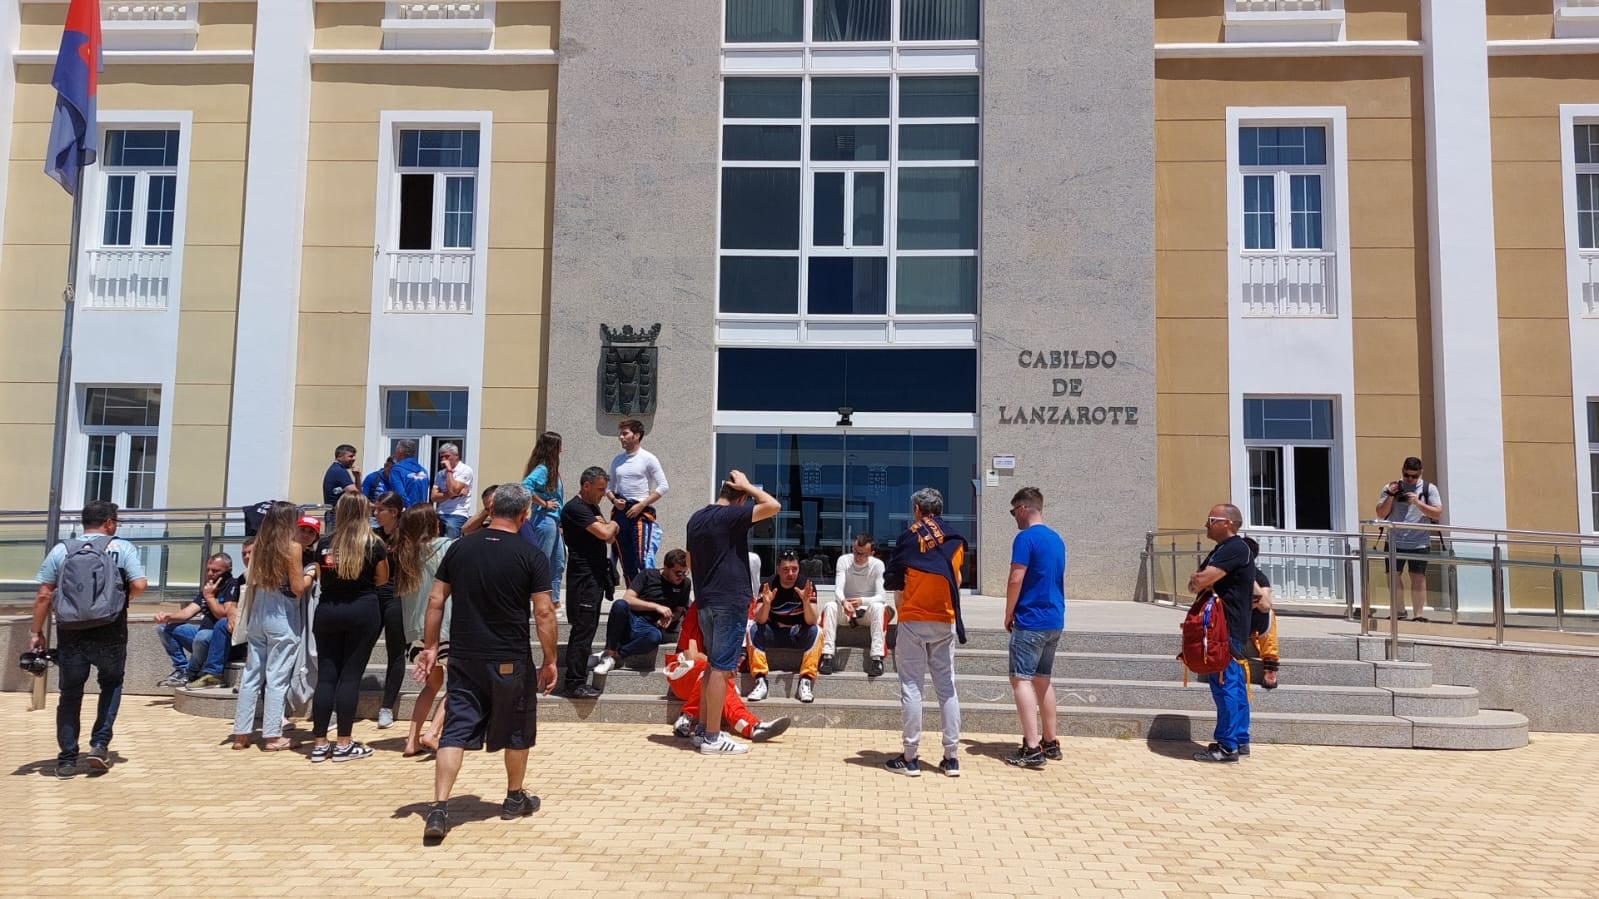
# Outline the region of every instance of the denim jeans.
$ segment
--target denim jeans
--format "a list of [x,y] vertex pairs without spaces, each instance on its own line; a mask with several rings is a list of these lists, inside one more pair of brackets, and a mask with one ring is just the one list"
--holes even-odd
[[467,520],[466,516],[458,515],[444,515],[439,516],[444,528],[444,536],[452,539],[459,538],[462,533],[462,529]]
[[537,541],[536,546],[549,560],[551,572],[551,596],[554,603],[559,605],[561,601],[561,586],[565,565],[565,550],[559,534],[558,521],[558,512],[544,512],[535,521],[534,530]]
[[168,622],[156,626],[157,635],[169,657],[173,670],[187,673],[192,678],[202,665],[195,664],[204,658],[205,649],[195,646],[200,634],[207,634],[203,642],[209,643],[209,631],[195,623],[186,620],[185,622]]
[[[211,630],[202,673],[208,675],[221,677],[232,649],[231,636],[227,619],[220,619]],[[200,651],[196,649],[197,656]]]
[[245,669],[240,683],[233,734],[248,734],[252,732],[263,687],[266,699],[261,707],[262,738],[271,739],[281,736],[286,695],[298,656],[298,651],[304,630],[300,600],[284,593],[257,593],[251,608],[247,629],[249,650]]
[[617,600],[611,604],[607,627],[606,649],[615,651],[622,658],[654,651],[662,643],[662,632],[647,616],[632,611],[625,600]]
[[1208,675],[1209,686],[1217,708],[1217,722],[1214,734],[1216,742],[1224,749],[1231,751],[1250,742],[1250,710],[1243,667],[1238,660],[1244,656],[1243,641],[1233,637],[1230,641],[1233,657],[1226,669],[1218,675]]
[[127,642],[103,642],[72,639],[67,632],[61,632],[58,645],[58,683],[57,732],[60,760],[72,760],[78,757],[81,709],[85,686],[92,666],[96,669],[99,692],[96,716],[90,736],[90,748],[108,746],[113,736],[113,729],[121,698],[127,654]]

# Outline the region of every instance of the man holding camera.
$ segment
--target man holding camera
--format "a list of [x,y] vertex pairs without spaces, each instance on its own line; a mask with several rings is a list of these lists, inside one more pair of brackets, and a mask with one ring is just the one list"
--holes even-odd
[[[1427,589],[1425,579],[1428,563],[1424,556],[1430,552],[1433,531],[1396,526],[1408,523],[1439,523],[1443,510],[1441,496],[1436,486],[1421,479],[1423,469],[1422,460],[1416,457],[1407,457],[1402,464],[1402,478],[1385,485],[1375,508],[1376,516],[1394,524],[1389,527],[1388,538],[1399,555],[1395,562],[1401,575],[1408,571],[1409,589],[1415,620],[1423,622]],[[1396,595],[1391,598],[1391,613],[1405,618],[1403,595],[1406,581],[1401,577]]]

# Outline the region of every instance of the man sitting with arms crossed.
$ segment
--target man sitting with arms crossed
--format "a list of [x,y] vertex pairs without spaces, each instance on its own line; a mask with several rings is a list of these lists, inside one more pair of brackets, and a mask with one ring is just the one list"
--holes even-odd
[[795,697],[802,703],[814,701],[814,680],[818,672],[821,644],[815,588],[809,580],[800,578],[797,553],[791,549],[780,552],[776,578],[763,586],[755,602],[749,630],[749,669],[756,682],[746,698],[753,702],[766,698],[769,692],[766,678],[769,668],[765,652],[766,648],[796,648],[804,650]]
[[874,542],[871,533],[861,533],[855,537],[851,554],[840,556],[837,562],[834,583],[834,595],[823,608],[821,614],[823,642],[819,673],[828,676],[835,672],[834,660],[838,622],[841,616],[854,626],[863,618],[868,621],[871,631],[870,653],[864,669],[869,677],[878,677],[884,673],[883,661],[886,651],[886,626],[895,613],[888,604],[884,583],[885,564],[873,554]]
[[603,676],[613,670],[622,658],[654,651],[663,641],[663,633],[678,625],[691,600],[691,587],[688,580],[688,559],[685,551],[675,548],[664,555],[664,568],[641,570],[621,598],[611,603],[605,648],[595,660],[594,673]]
[[[157,687],[182,687],[200,678],[206,661],[214,629],[219,621],[224,622],[224,647],[228,642],[226,627],[227,611],[223,604],[232,595],[231,559],[226,553],[218,553],[208,558],[200,590],[194,599],[175,612],[158,612],[154,617],[157,634],[173,665],[173,672],[158,683]],[[225,648],[222,654],[225,661]]]

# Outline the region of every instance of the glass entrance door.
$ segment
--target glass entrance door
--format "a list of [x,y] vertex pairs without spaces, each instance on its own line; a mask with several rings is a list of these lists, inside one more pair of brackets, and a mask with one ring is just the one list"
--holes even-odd
[[976,527],[977,438],[969,436],[916,436],[905,434],[779,431],[768,433],[725,433],[717,435],[717,472],[738,468],[781,501],[784,510],[776,519],[756,525],[750,548],[761,556],[764,575],[771,576],[777,551],[793,548],[800,556],[802,573],[820,583],[831,583],[837,558],[847,552],[857,533],[873,533],[879,555],[885,557],[910,521],[910,496],[921,487],[936,487],[945,497],[945,517],[949,525],[969,541],[963,582],[974,584],[978,543]]

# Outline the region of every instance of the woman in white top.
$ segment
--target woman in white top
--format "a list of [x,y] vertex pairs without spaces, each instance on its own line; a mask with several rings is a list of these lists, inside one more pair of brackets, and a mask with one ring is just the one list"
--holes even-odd
[[[414,660],[421,646],[429,595],[438,566],[452,540],[440,536],[440,519],[434,505],[425,503],[407,507],[400,516],[396,534],[390,543],[390,561],[394,574],[394,586],[402,606],[405,636],[410,645],[409,660]],[[443,721],[443,702],[439,703],[440,712],[425,738],[421,733],[432,712],[433,702],[443,684],[445,666],[434,665],[417,697],[403,754],[408,757],[418,754],[422,748],[435,749]],[[442,663],[448,656],[450,605],[447,600],[441,633],[438,659]]]

